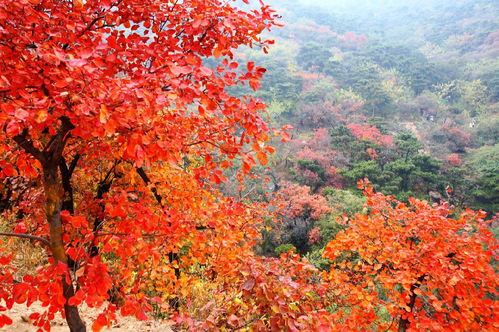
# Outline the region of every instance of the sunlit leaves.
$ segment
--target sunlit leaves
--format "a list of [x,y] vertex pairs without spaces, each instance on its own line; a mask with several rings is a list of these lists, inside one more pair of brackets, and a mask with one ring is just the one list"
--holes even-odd
[[[0,299],[8,303],[30,303],[36,300],[49,307],[49,313],[33,317],[35,324],[46,329],[55,312],[64,310],[64,304],[77,305],[84,302],[91,307],[107,306],[92,327],[96,331],[111,323],[118,306],[123,314],[145,319],[159,297],[163,311],[169,310],[168,299],[184,295],[190,284],[189,269],[200,265],[230,264],[240,252],[249,252],[258,239],[265,207],[246,204],[219,194],[216,186],[226,180],[223,170],[240,164],[245,174],[258,162],[264,166],[273,150],[265,144],[270,140],[268,124],[262,116],[265,104],[250,96],[234,97],[225,88],[237,84],[248,84],[256,90],[265,70],[252,62],[240,67],[234,59],[233,50],[242,45],[264,47],[271,43],[258,37],[263,30],[274,26],[277,16],[271,8],[263,4],[251,11],[244,11],[220,0],[169,2],[157,0],[137,1],[53,1],[41,2],[17,1],[0,3],[0,53],[2,57],[0,81],[0,120],[5,136],[0,142],[2,179],[21,176],[33,180],[19,203],[22,219],[7,227],[17,232],[30,233],[46,238],[62,233],[65,250],[52,267],[41,261],[39,271],[25,282],[14,285],[6,278],[7,291],[0,291]],[[61,280],[71,278],[79,290],[68,300],[62,293]],[[44,207],[62,222],[62,228],[50,229]],[[1,256],[1,265],[10,266],[9,256]],[[64,120],[70,129],[59,136]],[[138,168],[146,172],[148,181],[137,174]],[[11,323],[2,315],[0,325]],[[74,270],[63,264],[67,257]],[[50,197],[55,197],[49,205],[43,201]],[[53,186],[43,186],[48,177]]]
[[[447,203],[432,206],[427,202],[411,198],[409,204],[400,203],[389,196],[374,192],[368,181],[360,181],[359,186],[367,196],[370,214],[357,214],[346,222],[347,228],[325,247],[324,256],[334,261],[330,275],[331,281],[340,282],[348,295],[344,306],[352,306],[349,320],[376,307],[384,307],[399,323],[406,322],[410,328],[487,329],[491,329],[496,319],[494,305],[489,305],[487,299],[496,294],[497,276],[491,265],[498,247],[497,242],[488,231],[483,212],[466,211],[454,219],[450,217],[453,212]],[[363,320],[366,327],[380,324],[378,316]]]

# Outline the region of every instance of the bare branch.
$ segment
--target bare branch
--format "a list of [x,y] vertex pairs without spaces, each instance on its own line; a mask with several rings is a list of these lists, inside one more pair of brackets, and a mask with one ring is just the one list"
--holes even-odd
[[34,146],[32,141],[28,140],[28,130],[24,129],[22,133],[15,136],[14,136],[13,140],[28,153],[38,160],[43,164],[45,160],[45,158],[42,152]]
[[[136,170],[139,175],[147,186],[148,185],[152,182],[148,176],[145,172],[145,170],[141,167],[137,167]],[[163,209],[164,205],[163,204],[161,195],[158,193],[156,188],[155,186],[150,188],[156,200],[160,205]]]
[[12,233],[4,232],[0,232],[0,236],[16,237],[23,238],[40,241],[41,242],[50,247],[50,242],[48,239],[41,237],[33,235],[28,234]]
[[79,153],[77,153],[72,160],[68,170],[69,174],[70,178],[71,177],[74,171],[81,156]]

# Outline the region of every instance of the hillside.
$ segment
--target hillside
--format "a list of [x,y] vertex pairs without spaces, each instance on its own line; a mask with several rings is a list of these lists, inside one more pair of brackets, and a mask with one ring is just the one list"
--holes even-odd
[[[357,1],[327,3],[304,1],[271,1],[281,14],[284,26],[266,34],[276,42],[267,55],[248,50],[238,54],[243,61],[253,60],[268,69],[256,94],[269,105],[268,113],[273,126],[292,125],[292,140],[285,143],[276,142],[277,152],[273,158],[271,168],[254,172],[266,173],[272,185],[262,185],[261,193],[270,188],[278,193],[289,186],[302,186],[334,207],[332,215],[355,211],[347,208],[351,200],[358,200],[358,211],[362,204],[355,183],[360,179],[369,178],[376,189],[404,201],[411,196],[436,202],[447,200],[458,210],[468,207],[486,210],[490,217],[499,211],[498,161],[499,151],[499,35],[498,4],[488,1],[445,1],[441,2]],[[320,229],[325,244],[330,237],[327,222],[313,219],[307,214],[301,216],[303,229],[297,230],[293,218],[284,217],[287,226],[271,235],[263,251],[271,255],[278,246],[294,245],[302,253],[312,252],[308,239],[314,230]],[[236,92],[243,94],[251,91],[239,87]],[[323,218],[330,219],[332,214],[325,213]]]

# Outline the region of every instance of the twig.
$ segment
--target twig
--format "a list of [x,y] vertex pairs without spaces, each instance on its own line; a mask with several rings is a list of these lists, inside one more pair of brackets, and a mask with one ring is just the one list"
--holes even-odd
[[4,236],[15,237],[30,239],[39,241],[43,243],[48,246],[50,246],[50,243],[48,239],[41,237],[33,235],[27,234],[16,233],[0,232],[0,236]]
[[[96,235],[96,237],[105,236],[128,236],[133,234],[131,233],[100,233]],[[162,233],[164,234],[141,234],[141,237],[146,238],[152,238],[168,236],[173,235],[170,233],[171,234],[166,234]]]

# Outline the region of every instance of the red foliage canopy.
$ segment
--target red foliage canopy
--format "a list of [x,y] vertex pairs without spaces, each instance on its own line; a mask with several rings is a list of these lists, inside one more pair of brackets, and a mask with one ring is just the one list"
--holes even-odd
[[347,126],[355,137],[359,139],[370,141],[376,144],[383,146],[391,146],[393,143],[393,139],[391,135],[383,135],[375,125],[371,126],[367,124],[365,125],[354,123],[352,123],[347,125]]
[[[324,256],[334,261],[330,274],[331,282],[339,286],[337,292],[343,296],[342,303],[338,308],[347,307],[349,311],[344,325],[355,329],[361,327],[368,328],[376,326],[381,329],[416,330],[493,330],[497,323],[498,303],[492,299],[497,296],[498,277],[491,264],[497,257],[498,244],[484,221],[485,213],[468,210],[456,218],[450,218],[453,212],[446,203],[431,205],[427,202],[411,198],[409,204],[399,203],[393,197],[374,192],[367,181],[359,181],[359,188],[364,189],[370,214],[358,214],[347,221],[348,228],[340,233],[325,247]],[[382,309],[388,312],[392,319],[379,316]],[[338,310],[335,314],[339,319],[344,317],[344,311]]]
[[319,219],[323,215],[331,212],[331,210],[328,206],[327,199],[319,194],[312,194],[309,187],[291,183],[283,182],[278,194],[285,204],[284,213],[293,218],[300,216],[309,216],[315,219]]
[[[221,196],[209,183],[224,181],[221,169],[239,157],[246,173],[255,163],[253,151],[261,163],[266,163],[268,128],[260,113],[265,105],[251,97],[238,98],[227,94],[226,87],[241,83],[256,89],[265,70],[250,62],[242,69],[233,59],[233,50],[242,45],[265,47],[271,42],[258,37],[262,31],[275,25],[276,14],[267,6],[245,11],[233,6],[230,1],[210,0],[165,1],[161,0],[73,0],[22,0],[0,2],[0,125],[5,134],[0,137],[2,177],[20,176],[31,183],[30,194],[17,206],[25,210],[21,221],[5,215],[6,229],[27,234],[7,234],[12,237],[25,236],[47,244],[51,264],[42,261],[35,275],[26,275],[21,283],[13,284],[13,254],[2,244],[0,283],[0,312],[16,303],[41,301],[48,311],[33,318],[36,325],[49,328],[48,321],[59,311],[64,313],[72,330],[81,331],[85,329],[75,306],[84,301],[93,308],[111,300],[93,327],[97,330],[114,318],[115,309],[121,306],[121,313],[143,319],[151,307],[150,290],[154,289],[164,301],[178,297],[189,278],[181,272],[196,264],[208,264],[214,256],[231,257],[220,249],[239,246],[239,250],[249,249],[258,237],[259,216],[246,205]],[[216,60],[217,65],[206,65],[207,57]],[[0,325],[11,322],[2,314]],[[180,248],[189,253],[180,259]],[[253,149],[243,149],[248,143]]]

